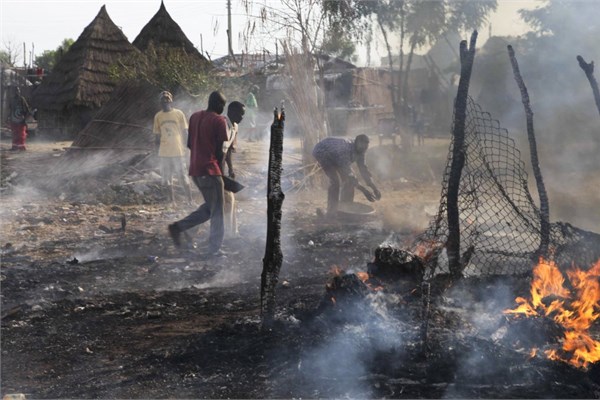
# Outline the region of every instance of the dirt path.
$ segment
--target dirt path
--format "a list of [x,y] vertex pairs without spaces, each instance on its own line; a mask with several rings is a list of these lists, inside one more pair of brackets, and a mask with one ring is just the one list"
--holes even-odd
[[[217,349],[227,343],[229,333],[220,338],[219,331],[247,321],[245,329],[256,330],[260,275],[264,250],[267,142],[241,143],[236,158],[239,181],[252,183],[239,195],[240,238],[225,241],[228,257],[216,260],[204,258],[202,245],[208,235],[204,226],[184,250],[175,250],[166,234],[166,225],[191,211],[190,206],[174,206],[166,201],[147,204],[107,204],[96,201],[73,201],[70,193],[40,191],[29,183],[39,174],[44,174],[70,143],[31,141],[25,153],[7,152],[8,143],[2,143],[2,350],[2,393],[27,393],[30,398],[197,397],[264,397],[260,382],[237,384],[232,373],[249,368],[259,360],[246,359],[232,348],[225,351],[238,354],[228,361],[214,349],[195,358],[174,362],[173,357],[190,357],[188,346],[204,346],[214,342]],[[355,224],[325,223],[316,216],[315,209],[324,206],[325,189],[296,191],[300,154],[298,140],[290,139],[284,158],[288,177],[283,226],[284,259],[278,295],[282,321],[294,320],[320,303],[331,266],[362,268],[371,258],[371,250],[401,225],[407,238],[427,218],[422,196],[431,196],[433,205],[437,190],[433,184],[421,185],[403,179],[383,187],[384,200],[375,219]],[[255,346],[271,337],[256,332],[243,346]],[[251,374],[268,374],[273,373],[260,368]],[[123,216],[126,221],[126,230],[120,229]]]

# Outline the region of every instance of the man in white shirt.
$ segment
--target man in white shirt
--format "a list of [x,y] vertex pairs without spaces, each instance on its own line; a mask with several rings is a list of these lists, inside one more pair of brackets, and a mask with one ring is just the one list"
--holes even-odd
[[[235,146],[237,142],[238,125],[242,120],[245,113],[245,105],[238,101],[234,101],[229,104],[227,111],[227,116],[228,140],[223,143],[223,150],[224,158],[223,163],[227,165],[228,172],[228,176],[234,180],[235,174],[232,163],[232,153],[235,152]],[[234,193],[226,190],[224,193],[224,208],[225,230],[227,236],[234,237],[239,236],[236,214],[236,205]]]
[[158,148],[158,155],[160,160],[161,174],[163,183],[169,186],[171,194],[171,201],[175,200],[173,184],[173,179],[176,178],[184,189],[191,203],[192,197],[185,166],[185,146],[188,126],[186,117],[182,111],[177,109],[173,108],[173,97],[171,93],[167,91],[163,91],[160,95],[160,101],[162,110],[157,113],[154,118],[153,132],[157,136],[155,141]]

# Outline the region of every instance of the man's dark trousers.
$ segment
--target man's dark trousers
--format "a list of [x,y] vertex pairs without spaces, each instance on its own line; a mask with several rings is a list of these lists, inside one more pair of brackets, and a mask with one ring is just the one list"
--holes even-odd
[[224,186],[222,176],[203,176],[201,177],[192,177],[192,179],[203,195],[205,202],[199,208],[183,219],[177,222],[176,225],[179,230],[184,231],[205,222],[210,219],[209,252],[215,252],[219,250],[222,244],[224,236],[224,213],[223,209],[224,199]]

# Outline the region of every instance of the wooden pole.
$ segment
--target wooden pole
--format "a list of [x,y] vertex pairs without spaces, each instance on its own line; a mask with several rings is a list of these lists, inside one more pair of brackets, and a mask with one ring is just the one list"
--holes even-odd
[[269,326],[273,320],[275,309],[275,289],[283,259],[281,247],[281,229],[282,205],[285,197],[281,187],[283,140],[285,113],[282,105],[280,114],[275,107],[274,114],[274,120],[271,126],[267,195],[267,232],[265,254],[263,260],[263,268],[261,276],[261,314],[263,326]]
[[548,256],[548,251],[550,230],[549,213],[549,202],[542,175],[540,168],[533,122],[533,112],[530,105],[530,101],[527,89],[521,75],[512,45],[508,45],[507,47],[515,79],[520,90],[526,116],[527,133],[529,142],[531,162],[540,200],[540,244],[538,250],[537,256]]
[[594,68],[594,62],[586,63],[582,56],[578,55],[577,59],[581,68],[585,73],[589,81],[592,88],[593,93],[596,105],[600,114],[600,91],[596,80],[593,74]]
[[464,140],[465,134],[467,100],[471,74],[474,60],[477,31],[474,31],[471,36],[469,49],[465,40],[461,41],[460,50],[461,74],[454,106],[453,146],[451,167],[448,180],[447,207],[448,229],[448,238],[446,246],[448,256],[450,273],[456,278],[462,276],[462,269],[460,253],[460,226],[458,202],[459,189],[462,171],[464,166],[465,158]]
[[227,31],[228,41],[228,52],[230,57],[234,57],[233,49],[232,44],[232,30],[231,9],[231,0],[227,0],[227,7],[228,27]]

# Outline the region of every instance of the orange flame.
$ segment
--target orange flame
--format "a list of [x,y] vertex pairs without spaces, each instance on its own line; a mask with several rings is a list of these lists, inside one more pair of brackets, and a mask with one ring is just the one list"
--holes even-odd
[[366,272],[356,272],[357,277],[362,281],[365,282],[369,279],[369,274]]
[[345,272],[341,268],[336,265],[333,265],[330,270],[330,274],[334,276],[339,276],[343,274]]
[[[550,317],[565,329],[561,351],[554,349],[545,350],[546,357],[552,360],[560,360],[580,368],[586,368],[592,363],[600,361],[600,342],[594,339],[589,335],[588,330],[596,319],[600,318],[600,259],[589,270],[584,271],[574,266],[566,272],[572,291],[564,287],[565,280],[559,269],[554,262],[541,259],[533,272],[534,276],[530,291],[531,297],[530,301],[519,296],[515,300],[518,306],[511,310],[504,310],[505,314],[525,315],[525,317],[542,316]],[[548,304],[543,301],[550,297],[554,299]]]
[[413,250],[414,254],[424,261],[428,261],[433,255],[437,249],[442,246],[439,242],[432,240],[424,241],[419,242]]

